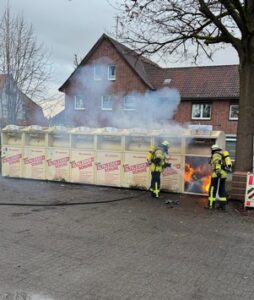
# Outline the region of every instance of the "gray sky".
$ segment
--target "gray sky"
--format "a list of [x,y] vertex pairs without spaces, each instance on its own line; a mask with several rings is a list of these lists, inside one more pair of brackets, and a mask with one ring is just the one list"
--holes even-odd
[[[115,24],[115,10],[108,4],[107,0],[9,0],[11,11],[17,13],[23,14],[25,21],[29,24],[33,25],[35,35],[38,37],[38,41],[43,42],[46,48],[50,50],[51,54],[51,60],[53,64],[53,78],[49,85],[52,91],[57,93],[57,90],[69,76],[73,70],[73,65],[74,53],[78,54],[79,58],[83,58],[91,48],[100,36],[104,33],[114,32]],[[237,54],[231,49],[227,49],[218,53],[215,57],[214,63],[203,58],[203,65],[229,64],[238,63]],[[0,0],[0,14],[2,15],[7,0]],[[181,66],[190,64],[184,62]]]

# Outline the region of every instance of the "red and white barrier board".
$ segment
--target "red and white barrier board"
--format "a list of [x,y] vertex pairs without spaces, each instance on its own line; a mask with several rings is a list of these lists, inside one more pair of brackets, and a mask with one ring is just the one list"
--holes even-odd
[[245,207],[254,207],[254,174],[252,173],[248,173],[247,176],[246,188],[245,197]]

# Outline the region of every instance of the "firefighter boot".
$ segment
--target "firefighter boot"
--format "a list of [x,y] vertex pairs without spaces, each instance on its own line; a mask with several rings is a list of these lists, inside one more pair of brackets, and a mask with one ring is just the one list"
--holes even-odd
[[203,207],[206,209],[214,209],[215,207],[215,201],[216,199],[212,197],[210,197],[208,198],[208,202],[207,206]]
[[160,190],[158,188],[158,184],[156,181],[155,186],[154,193],[156,198],[159,198],[160,194]]

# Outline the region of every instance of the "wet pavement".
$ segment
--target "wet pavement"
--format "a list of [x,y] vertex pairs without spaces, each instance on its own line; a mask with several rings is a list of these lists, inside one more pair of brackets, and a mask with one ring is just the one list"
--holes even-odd
[[254,299],[254,210],[244,211],[239,203],[231,201],[226,212],[205,210],[206,198],[201,196],[170,194],[162,194],[160,199],[150,198],[149,192],[102,187],[10,179],[0,179],[0,235],[1,239],[0,250],[0,299],[59,300],[86,299],[90,300],[101,299],[131,299],[199,300],[218,299],[224,300],[231,299]]

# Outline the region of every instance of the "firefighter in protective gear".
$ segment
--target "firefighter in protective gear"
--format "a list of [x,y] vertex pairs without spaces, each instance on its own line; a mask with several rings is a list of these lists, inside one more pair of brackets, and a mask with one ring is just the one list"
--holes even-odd
[[217,191],[218,195],[219,204],[218,208],[224,210],[225,210],[227,200],[226,195],[225,185],[228,173],[232,171],[232,163],[228,151],[223,151],[217,144],[213,144],[211,148],[211,158],[210,162],[212,169],[211,181],[209,189],[208,205],[207,208],[214,208],[216,199]]
[[150,168],[151,174],[151,185],[149,190],[150,190],[152,196],[158,198],[160,195],[160,181],[161,173],[164,168],[169,167],[172,165],[167,162],[168,157],[168,153],[169,145],[168,141],[163,141],[158,148],[154,146],[152,146],[150,150],[147,154],[147,161]]

